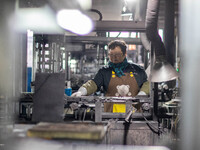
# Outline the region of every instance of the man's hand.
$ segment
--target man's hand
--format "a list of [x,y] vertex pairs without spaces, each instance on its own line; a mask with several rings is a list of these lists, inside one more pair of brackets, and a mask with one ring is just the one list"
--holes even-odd
[[77,91],[77,92],[74,93],[70,96],[74,97],[78,97],[82,96],[82,92]]
[[80,87],[79,90],[71,95],[73,97],[78,97],[87,95],[87,89],[83,87]]

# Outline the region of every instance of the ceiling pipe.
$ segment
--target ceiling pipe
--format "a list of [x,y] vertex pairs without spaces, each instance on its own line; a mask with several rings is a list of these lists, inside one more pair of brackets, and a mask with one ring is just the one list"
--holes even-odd
[[163,42],[162,41],[160,35],[159,37],[157,26],[158,22],[158,18],[159,10],[160,0],[148,0],[147,7],[146,22],[145,20],[146,34],[147,38],[151,43],[155,51],[155,62],[151,71],[150,77],[150,81],[153,82],[164,82],[176,79],[178,76],[178,74],[174,68],[167,62],[166,58],[165,47]]
[[149,51],[151,50],[151,44],[147,37],[145,32],[141,33],[140,34],[140,38],[143,45],[146,50]]

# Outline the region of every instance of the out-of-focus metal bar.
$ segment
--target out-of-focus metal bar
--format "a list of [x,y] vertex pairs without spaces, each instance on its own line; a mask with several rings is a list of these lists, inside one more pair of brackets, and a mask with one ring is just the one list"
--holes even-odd
[[[124,113],[109,113],[105,112],[107,113],[102,113],[102,118],[125,118],[126,114]],[[142,114],[142,113],[133,113],[131,117],[132,118],[136,119],[139,118],[143,118],[144,115],[145,118],[152,118],[152,114],[150,113],[143,113],[143,116]]]
[[[113,40],[120,39],[118,38],[112,37],[108,37],[92,36],[65,36],[64,40],[63,37],[63,35],[50,35],[51,39],[50,40],[56,39],[57,40],[64,41],[66,43],[93,43],[98,44],[98,43],[100,44],[107,43]],[[127,44],[131,44],[142,45],[141,39],[139,38],[123,38],[123,39]],[[41,35],[37,35],[38,37]]]
[[[71,42],[76,43],[76,42],[87,43],[102,43],[100,44],[106,43],[106,44],[111,41],[114,40],[119,39],[117,38],[108,37],[104,37],[88,36],[66,36],[65,39],[65,43],[73,43]],[[123,38],[123,39],[127,44],[131,44],[142,45],[141,39],[139,38]]]
[[199,15],[200,11],[199,7],[200,5],[200,1],[198,0],[188,1],[190,0],[181,0],[180,3],[180,41],[180,49],[182,53],[182,62],[184,62],[184,66],[180,69],[182,77],[182,96],[183,100],[182,105],[183,103],[182,114],[182,125],[180,133],[182,133],[181,144],[181,149],[199,149],[200,145],[199,138],[200,140],[200,131],[199,133],[200,125],[200,116],[199,118],[200,110],[199,108],[200,104],[200,91],[199,93],[200,85],[200,72],[199,68],[200,64],[200,41],[199,43],[200,35],[200,19]]
[[15,2],[14,0],[6,1],[8,0],[1,0],[0,11],[1,9],[0,18],[0,52],[0,149],[4,149],[3,144],[4,146],[4,141],[7,141],[11,138],[9,138],[12,134],[11,135],[11,130],[13,126],[13,116],[15,112],[14,109],[14,103],[17,99],[21,91],[20,87],[20,83],[22,78],[20,70],[21,71],[22,71],[20,66],[22,66],[21,62],[18,60],[22,59],[22,57],[20,53],[22,52],[17,44],[19,42],[19,38],[16,33],[13,26],[15,22],[13,18],[14,14],[14,10]]
[[165,26],[164,30],[165,32],[164,37],[164,41],[166,49],[166,52],[169,63],[173,66],[174,66],[175,60],[175,54],[176,52],[174,48],[174,29],[175,21],[174,23],[175,9],[175,4],[174,0],[167,0],[169,1],[165,1]]
[[96,21],[95,24],[94,31],[127,31],[144,32],[145,30],[145,22],[143,21],[133,22],[135,21]]
[[151,102],[151,97],[145,96],[129,97],[109,97],[93,96],[87,96],[73,97],[69,97],[71,96],[67,97],[67,102],[72,102],[87,103],[95,103],[97,99],[98,101],[99,99],[102,103],[105,102],[124,102],[124,103],[128,101],[135,102],[140,102],[144,103],[147,102]]
[[97,100],[95,104],[95,122],[101,122],[102,120],[102,102],[99,100]]

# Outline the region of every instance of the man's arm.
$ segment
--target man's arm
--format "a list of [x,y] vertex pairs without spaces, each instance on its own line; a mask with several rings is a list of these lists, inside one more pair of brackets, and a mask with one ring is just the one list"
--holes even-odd
[[72,94],[72,98],[73,97],[81,96],[90,95],[94,93],[98,90],[99,86],[100,88],[103,82],[103,77],[102,70],[101,68],[95,76],[93,80],[90,80],[85,83],[80,87],[78,91]]
[[150,88],[149,81],[147,81],[143,83],[142,87],[141,87],[139,92],[138,95],[149,95],[150,91]]

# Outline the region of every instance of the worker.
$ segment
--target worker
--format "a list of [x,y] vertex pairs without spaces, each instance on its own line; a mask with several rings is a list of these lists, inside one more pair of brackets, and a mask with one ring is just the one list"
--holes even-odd
[[[78,91],[72,94],[73,97],[83,96],[90,95],[98,91],[103,87],[103,89],[105,92],[105,96],[113,97],[125,96],[134,97],[139,94],[142,95],[148,95],[149,93],[149,83],[147,80],[147,76],[144,69],[140,66],[134,63],[129,63],[126,58],[127,54],[127,46],[125,42],[121,40],[114,40],[109,43],[108,46],[109,51],[108,52],[109,61],[108,65],[101,68],[95,76],[94,78],[88,81],[80,87]],[[124,112],[125,106],[125,105],[116,104],[112,103],[104,103],[104,111],[107,112],[115,112],[120,113]],[[119,108],[119,110],[115,109]]]

